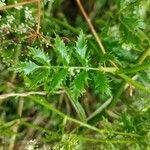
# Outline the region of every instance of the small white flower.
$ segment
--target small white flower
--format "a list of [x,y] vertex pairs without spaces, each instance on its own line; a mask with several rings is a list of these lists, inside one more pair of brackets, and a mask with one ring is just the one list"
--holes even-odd
[[120,34],[119,27],[115,25],[111,27],[110,27],[108,31],[108,35],[113,38],[117,40],[118,39],[122,36]]
[[27,144],[25,148],[27,150],[34,150],[38,148],[36,140],[30,140]]
[[34,20],[34,19],[32,15],[32,11],[28,9],[30,8],[26,7],[25,8],[25,16],[26,20]]
[[75,72],[74,68],[69,68],[69,71],[71,76],[75,76]]
[[21,34],[24,33],[28,32],[27,31],[27,27],[25,26],[28,26],[23,23],[22,23],[18,26],[18,30],[19,30]]
[[76,73],[80,73],[80,69],[76,69]]
[[7,34],[11,33],[9,31],[9,30],[11,27],[9,23],[5,24],[3,24],[2,23],[1,28],[0,32],[5,32]]
[[5,1],[3,0],[1,0],[0,3],[0,7],[2,7],[6,5]]
[[[17,10],[19,10],[23,8],[23,6],[19,6],[15,7]],[[15,5],[16,4],[19,2],[15,1]]]
[[13,23],[13,22],[15,18],[14,19],[13,15],[9,15],[11,16],[7,16],[7,20],[9,23]]
[[133,45],[131,44],[123,43],[122,46],[123,49],[129,51],[133,48]]

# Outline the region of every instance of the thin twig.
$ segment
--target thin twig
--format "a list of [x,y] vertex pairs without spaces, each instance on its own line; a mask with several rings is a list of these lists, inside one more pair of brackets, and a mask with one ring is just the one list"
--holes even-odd
[[106,52],[106,51],[101,41],[101,40],[98,35],[92,23],[85,10],[81,2],[79,1],[81,0],[76,0],[77,3],[82,13],[85,18],[85,19],[87,22],[96,40],[101,49],[103,54],[107,53]]
[[0,7],[0,11],[3,10],[4,10],[17,7],[29,4],[37,2],[37,0],[29,0],[31,1],[26,1],[15,4],[11,4],[6,6]]
[[[83,15],[91,30],[98,44],[101,49],[103,55],[106,54],[106,51],[99,36],[98,35],[91,21],[84,8],[80,0],[76,0],[77,3]],[[112,61],[110,60],[111,65],[118,69],[117,65]]]
[[110,103],[112,99],[111,97],[110,99],[109,99],[103,104],[95,111],[87,118],[87,121],[91,120],[90,119],[94,117],[105,109]]
[[40,26],[41,16],[41,0],[38,0],[38,14],[37,27],[37,34],[39,35],[40,30]]
[[3,99],[5,99],[11,97],[17,96],[22,97],[26,97],[32,95],[46,95],[46,92],[42,91],[36,91],[38,92],[30,91],[32,92],[20,93],[9,93],[0,95],[0,100]]

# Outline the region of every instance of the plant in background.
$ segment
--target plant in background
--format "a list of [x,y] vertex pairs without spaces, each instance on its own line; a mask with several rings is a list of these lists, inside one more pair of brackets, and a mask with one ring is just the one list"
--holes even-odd
[[[149,58],[150,54],[149,29],[149,15],[150,2],[146,0],[138,0],[130,1],[126,0],[112,1],[86,1],[86,2],[78,0],[75,2],[61,0],[45,1],[38,0],[24,1],[17,1],[10,0],[6,1],[0,1],[0,72],[0,113],[1,117],[0,122],[0,138],[2,149],[32,149],[36,149],[36,144],[41,149],[56,149],[60,150],[93,149],[149,149],[150,135],[149,131],[150,129],[149,121],[150,113],[150,79],[149,75],[150,69],[150,63]],[[24,143],[20,141],[32,141]],[[74,11],[77,15],[73,15]],[[72,20],[70,16],[74,16]]]

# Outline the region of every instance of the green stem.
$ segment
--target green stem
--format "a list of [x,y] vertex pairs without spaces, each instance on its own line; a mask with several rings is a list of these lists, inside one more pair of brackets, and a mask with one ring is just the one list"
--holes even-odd
[[[127,84],[126,83],[125,81],[122,81],[120,87],[116,93],[115,94],[112,100],[109,108],[111,108],[116,105],[117,102],[119,98],[123,92],[125,88],[123,87]],[[148,48],[139,58],[137,61],[137,64],[142,64],[146,58],[150,55],[150,48]]]
[[131,68],[117,71],[117,73],[121,74],[119,73],[123,74],[122,73],[126,74],[135,73],[139,71],[144,70],[150,67],[150,63],[144,63],[146,64],[137,65]]
[[92,126],[80,121],[70,117],[66,115],[60,111],[55,108],[51,105],[45,101],[44,102],[41,98],[41,101],[40,101],[34,97],[30,97],[33,101],[41,105],[50,110],[54,112],[60,116],[67,119],[68,120],[69,120],[75,123],[88,128],[97,132],[102,133],[102,131],[97,128]]
[[115,106],[118,100],[125,88],[126,82],[123,80],[121,83],[121,84],[116,92],[116,94],[115,92],[112,100],[109,106],[109,108],[111,108]]
[[148,48],[141,56],[138,60],[138,64],[142,64],[146,58],[146,57],[150,56],[150,48]]
[[127,76],[123,74],[118,74],[119,76],[128,82],[132,84],[132,85],[145,92],[150,93],[150,90],[144,87],[144,86],[137,82],[133,80]]
[[66,69],[79,70],[77,69],[81,70],[79,69],[83,70],[87,70],[88,72],[88,70],[99,71],[113,73],[114,73],[118,70],[114,67],[102,67],[96,68],[92,67],[88,67],[74,66],[40,66],[37,68],[41,68],[56,69]]
[[100,71],[109,73],[122,74],[128,74],[135,73],[139,71],[144,70],[150,67],[150,63],[144,63],[146,64],[137,65],[133,67],[128,69],[124,69],[120,70],[114,67],[102,67],[102,66],[98,68],[90,67],[73,66],[39,66],[39,68],[43,68],[54,69],[71,69],[76,70],[78,69],[87,70]]
[[97,143],[110,143],[117,144],[115,143],[120,144],[130,143],[134,143],[137,141],[133,141],[129,140],[131,141],[127,140],[117,140],[103,139],[96,139],[85,137],[80,137],[79,135],[79,138],[80,140],[92,142]]
[[42,132],[47,132],[45,133],[50,134],[53,133],[49,130],[40,126],[33,124],[32,124],[28,122],[24,121],[21,119],[20,122],[20,124],[22,124],[29,127],[39,130]]
[[[122,144],[127,143],[133,143],[136,141],[121,140],[117,140],[103,139],[98,139],[81,136],[78,136],[79,139],[83,141],[86,141],[98,143],[109,143],[107,142],[112,143]],[[57,133],[51,131],[38,125],[34,125],[28,122],[24,121],[21,120],[20,123],[26,126],[39,130],[42,132],[46,132],[46,133],[51,135],[51,134],[55,135],[56,134],[58,138],[62,138],[60,137],[62,136]]]
[[[41,99],[39,100],[38,98],[34,97],[30,97],[30,99],[31,99],[35,102],[54,112],[63,118],[65,118],[65,119],[80,125],[81,126],[82,126],[97,132],[100,133],[110,133],[110,131],[105,130],[101,130],[95,127],[81,121],[75,119],[71,117],[66,115],[57,109],[55,108],[51,105],[45,100]],[[115,131],[111,131],[112,133],[126,136],[140,136],[135,134],[129,133],[119,132]]]

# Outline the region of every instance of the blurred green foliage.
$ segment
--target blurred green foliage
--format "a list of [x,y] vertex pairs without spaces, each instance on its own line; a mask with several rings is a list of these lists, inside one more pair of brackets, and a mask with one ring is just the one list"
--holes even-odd
[[[36,33],[38,13],[37,3],[33,3],[2,10],[5,6],[17,3],[15,0],[0,0],[0,149],[23,149],[28,149],[32,144],[32,149],[78,150],[82,149],[105,150],[113,149],[146,150],[150,149],[150,63],[149,59],[150,53],[150,16],[150,0],[82,0],[82,4],[89,16],[106,50],[106,54],[102,53],[94,37],[75,0],[47,0],[41,1],[41,9],[40,34]],[[117,67],[112,66],[112,61]]]

